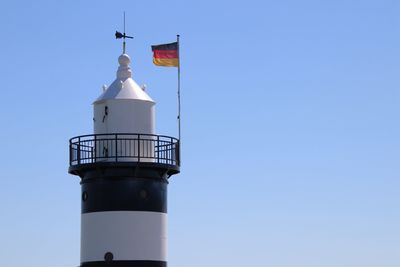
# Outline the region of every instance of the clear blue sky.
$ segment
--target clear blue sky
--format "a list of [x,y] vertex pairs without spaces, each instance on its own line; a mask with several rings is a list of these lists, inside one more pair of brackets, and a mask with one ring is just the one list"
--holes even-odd
[[68,138],[92,132],[92,101],[101,93],[101,86],[114,80],[121,43],[112,37],[116,29],[122,30],[122,12],[127,12],[127,31],[136,37],[128,45],[128,52],[133,60],[134,79],[140,84],[147,84],[147,91],[157,102],[157,130],[159,134],[176,135],[176,69],[152,66],[150,45],[174,41],[177,33],[181,34],[183,135],[183,172],[171,179],[169,189],[169,267],[267,266],[280,267],[398,267],[400,251],[400,122],[400,2],[394,0],[270,1],[85,1],[15,1],[0,2],[0,70],[2,99],[0,107],[1,123],[0,252],[3,266],[71,267],[79,265],[80,189],[78,178],[67,174],[68,160]]

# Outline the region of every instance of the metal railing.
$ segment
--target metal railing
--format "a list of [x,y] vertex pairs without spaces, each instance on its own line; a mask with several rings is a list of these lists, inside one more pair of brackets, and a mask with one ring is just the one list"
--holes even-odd
[[74,166],[82,164],[89,164],[105,162],[139,162],[154,163],[178,166],[180,165],[179,154],[179,140],[175,138],[161,135],[143,134],[132,134],[118,133],[116,134],[98,134],[78,136],[71,138],[69,142],[70,154],[70,166]]

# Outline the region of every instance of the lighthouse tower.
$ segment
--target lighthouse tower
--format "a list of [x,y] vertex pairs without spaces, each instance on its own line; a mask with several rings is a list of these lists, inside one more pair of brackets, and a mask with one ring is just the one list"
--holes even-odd
[[179,142],[176,138],[155,134],[155,101],[132,79],[131,60],[125,52],[125,41],[124,52],[118,59],[119,65],[116,78],[93,103],[94,117],[93,115],[94,133],[71,138],[69,143],[70,151],[69,173],[81,177],[81,267],[119,266],[130,267],[159,267],[167,265],[167,192],[168,178],[172,175],[179,173]]

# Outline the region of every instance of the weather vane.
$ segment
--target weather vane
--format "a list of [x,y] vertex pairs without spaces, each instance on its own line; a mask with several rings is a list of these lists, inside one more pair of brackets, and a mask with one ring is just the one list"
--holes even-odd
[[123,54],[125,54],[126,48],[126,44],[125,40],[126,38],[130,39],[134,39],[133,38],[132,36],[127,36],[125,32],[125,11],[124,13],[124,19],[123,23],[124,27],[124,31],[123,33],[116,31],[115,35],[116,39],[120,39],[123,38]]

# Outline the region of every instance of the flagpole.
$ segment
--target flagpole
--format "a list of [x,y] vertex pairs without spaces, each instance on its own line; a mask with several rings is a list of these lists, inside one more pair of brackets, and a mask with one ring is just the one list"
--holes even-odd
[[178,87],[177,93],[178,99],[178,135],[179,141],[181,138],[181,109],[180,92],[180,58],[179,51],[180,53],[179,40],[180,36],[178,33],[177,37],[178,51]]
[[178,74],[178,86],[177,90],[178,102],[178,118],[177,116],[178,122],[178,130],[179,148],[179,157],[180,159],[181,143],[181,108],[180,89],[180,45],[179,40],[180,36],[178,33],[177,37],[178,55],[178,70],[177,68]]

